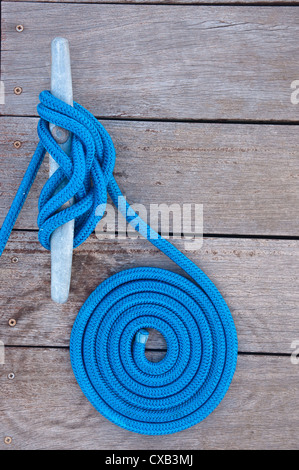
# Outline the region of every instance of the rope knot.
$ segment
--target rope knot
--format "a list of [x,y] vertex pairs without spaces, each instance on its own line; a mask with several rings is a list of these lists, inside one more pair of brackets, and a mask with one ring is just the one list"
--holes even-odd
[[[50,236],[55,229],[71,220],[75,219],[74,247],[78,246],[87,239],[103,216],[106,207],[108,186],[113,173],[115,162],[115,150],[109,134],[93,115],[77,103],[72,107],[55,97],[48,91],[43,91],[40,95],[40,103],[37,108],[40,118],[37,131],[40,139],[40,146],[51,155],[59,167],[46,183],[41,192],[39,199],[39,212],[38,221],[40,242],[46,249],[50,249]],[[70,154],[60,147],[52,135],[49,127],[50,123],[71,133],[72,137]],[[95,211],[99,205],[102,209],[101,213]]]

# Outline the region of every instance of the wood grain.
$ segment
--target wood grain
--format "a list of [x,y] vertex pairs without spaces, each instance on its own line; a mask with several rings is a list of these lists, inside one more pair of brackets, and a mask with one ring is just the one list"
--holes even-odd
[[[6,364],[0,367],[1,426],[0,449],[9,448],[3,444],[4,436],[11,436],[13,440],[10,449],[104,449],[115,450],[144,449],[148,450],[165,449],[298,449],[299,404],[298,383],[298,366],[292,365],[289,357],[239,356],[237,370],[230,389],[219,407],[203,422],[185,431],[170,436],[142,436],[124,430],[109,422],[96,411],[83,395],[76,382],[71,369],[68,350],[61,350],[6,348]],[[15,375],[15,380],[8,380],[7,375],[13,371]],[[158,353],[152,353],[152,360],[157,360]]]
[[[291,103],[291,83],[298,78],[298,66],[296,53],[299,30],[296,7],[196,6],[150,5],[44,4],[20,2],[2,2],[2,77],[6,90],[6,105],[1,107],[2,114],[15,115],[35,115],[39,92],[50,86],[50,42],[53,37],[62,35],[68,38],[71,44],[72,66],[75,99],[97,116],[127,118],[235,120],[262,120],[298,121],[298,107]],[[13,91],[15,86],[21,86],[24,92],[17,97]],[[25,27],[23,33],[18,33],[15,28],[17,24],[21,24]]]
[[[296,126],[272,126],[225,124],[158,123],[103,121],[115,144],[117,153],[115,176],[129,203],[143,203],[149,212],[150,204],[180,204],[203,204],[204,222],[204,234],[281,235],[292,236],[299,233],[299,161],[298,157],[299,135]],[[0,124],[0,223],[2,223],[28,165],[37,144],[37,119],[2,117]],[[38,197],[48,177],[48,158],[39,173],[16,225],[20,229],[36,229]],[[13,144],[16,139],[23,143],[18,151]],[[162,231],[166,226],[162,223]]]
[[261,5],[274,5],[278,4],[295,5],[298,3],[298,0],[225,0],[225,2],[222,0],[4,0],[7,2],[32,2],[40,3],[44,2],[51,3],[90,3],[99,4],[103,3],[105,4],[109,3],[116,4],[118,3],[123,4],[164,4],[168,5],[173,4],[173,5],[180,4],[188,5],[213,4],[215,5],[220,4],[237,4],[248,5],[252,4],[256,5],[260,4]]
[[[1,258],[0,277],[0,307],[1,339],[6,345],[43,346],[68,346],[71,329],[78,312],[85,300],[99,284],[113,274],[122,270],[139,266],[154,266],[172,270],[184,274],[176,265],[144,239],[134,240],[99,240],[93,235],[74,252],[71,292],[67,304],[61,305],[53,303],[50,298],[50,257],[48,252],[42,248],[37,239],[37,233],[14,232]],[[237,327],[239,342],[239,352],[254,352],[291,353],[291,343],[299,338],[298,312],[299,300],[298,282],[299,272],[299,241],[275,240],[225,239],[204,239],[202,248],[186,251],[183,240],[174,240],[175,245],[203,269],[221,291],[230,308]],[[153,333],[147,344],[148,349],[165,348],[165,342]],[[16,328],[9,327],[8,322],[13,317],[17,322]]]

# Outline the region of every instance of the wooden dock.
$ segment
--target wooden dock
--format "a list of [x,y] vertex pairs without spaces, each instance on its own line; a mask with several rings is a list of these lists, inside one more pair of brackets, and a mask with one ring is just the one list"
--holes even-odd
[[[74,91],[74,98],[98,117],[113,137],[117,153],[115,176],[129,202],[178,204],[191,203],[204,204],[204,237],[202,249],[184,252],[211,277],[226,299],[234,317],[239,337],[239,356],[237,369],[232,385],[220,406],[202,423],[178,434],[159,437],[142,436],[120,429],[98,414],[82,393],[72,373],[68,348],[71,329],[81,305],[100,282],[121,269],[138,266],[158,266],[179,272],[178,268],[145,240],[99,239],[93,235],[75,251],[70,299],[66,305],[55,305],[50,298],[50,254],[39,244],[36,220],[38,195],[48,176],[48,161],[44,162],[0,262],[0,340],[5,346],[5,362],[0,367],[0,449],[299,449],[299,443],[299,345],[299,108],[294,81],[299,79],[298,43],[299,31],[299,2],[263,1],[264,6],[250,0],[214,0],[96,1],[5,1],[1,0],[1,79],[5,88],[5,104],[0,105],[0,226],[3,221],[38,141],[36,129],[38,119],[36,109],[39,92],[50,87],[50,42],[56,36],[63,36],[70,40]],[[148,345],[148,357],[156,362],[165,352],[164,339],[152,331]],[[173,240],[180,249],[185,250],[183,240]]]

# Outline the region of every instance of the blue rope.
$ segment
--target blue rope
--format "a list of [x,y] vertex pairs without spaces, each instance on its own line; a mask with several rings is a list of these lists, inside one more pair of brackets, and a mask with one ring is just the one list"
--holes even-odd
[[[180,267],[193,281],[174,273],[159,268],[140,268],[125,270],[111,277],[98,286],[83,305],[77,317],[71,335],[70,350],[72,366],[78,382],[85,395],[99,412],[119,426],[138,433],[155,435],[173,433],[189,427],[201,421],[215,409],[226,394],[234,374],[237,358],[237,335],[231,314],[222,296],[207,276],[192,262],[170,243],[155,232],[132,210],[123,196],[112,174],[115,162],[115,150],[110,136],[100,123],[86,110],[76,103],[73,108],[53,97],[50,92],[45,91],[40,94],[38,134],[40,141],[0,232],[0,255],[3,250],[46,152],[51,154],[60,167],[46,183],[40,194],[38,223],[40,242],[46,249],[50,249],[50,236],[56,228],[70,220],[75,219],[74,247],[79,246],[92,232],[104,213],[108,192],[114,203],[129,222],[133,221],[139,232]],[[159,363],[151,363],[145,356],[145,345],[148,335],[146,328],[153,328],[161,332],[167,342],[167,353]],[[49,128],[49,121],[68,130],[73,134],[71,158],[66,155],[52,137]],[[55,212],[72,197],[76,198],[74,205],[59,212]],[[68,182],[59,192],[54,193],[66,177]]]

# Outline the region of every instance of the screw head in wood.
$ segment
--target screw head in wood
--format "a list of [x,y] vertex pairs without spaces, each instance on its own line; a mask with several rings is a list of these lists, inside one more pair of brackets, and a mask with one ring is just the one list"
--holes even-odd
[[9,373],[8,375],[8,379],[11,380],[13,380],[15,378],[15,374],[13,373]]
[[17,25],[16,28],[17,33],[18,32],[22,32],[24,29],[23,25]]
[[22,91],[22,87],[18,86],[14,88],[14,92],[16,95],[20,95],[21,94],[23,90]]
[[13,257],[11,260],[12,263],[18,263],[18,261],[19,261],[17,257]]
[[22,143],[18,140],[13,143],[15,144],[13,144],[16,149],[19,149],[21,147]]
[[6,445],[10,445],[12,442],[12,438],[8,436],[6,438],[5,436],[4,442]]
[[15,327],[17,323],[18,322],[14,319],[10,319],[8,322],[9,326],[11,327]]

